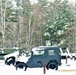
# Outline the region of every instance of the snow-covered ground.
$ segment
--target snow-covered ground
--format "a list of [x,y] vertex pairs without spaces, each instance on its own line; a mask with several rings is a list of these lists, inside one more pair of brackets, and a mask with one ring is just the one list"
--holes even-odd
[[[12,66],[5,65],[3,60],[0,60],[0,75],[12,75],[10,74],[15,75],[44,75],[43,69],[44,68],[31,68],[33,69],[28,68],[26,69],[28,70],[24,71],[20,69],[17,71],[16,71],[15,67],[11,65]],[[69,60],[68,58],[67,63],[67,65],[65,60],[62,60],[62,65],[58,67],[60,68],[56,71],[54,70],[49,69],[51,70],[46,70],[46,74],[45,75],[76,75],[76,59],[75,61],[73,60]]]

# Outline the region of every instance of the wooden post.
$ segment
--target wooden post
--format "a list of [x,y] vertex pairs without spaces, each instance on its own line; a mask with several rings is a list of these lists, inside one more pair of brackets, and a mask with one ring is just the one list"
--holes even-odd
[[66,57],[66,65],[67,63],[67,55]]
[[76,56],[75,54],[74,61],[76,60]]
[[43,74],[47,73],[46,72],[46,61],[44,59],[43,64]]

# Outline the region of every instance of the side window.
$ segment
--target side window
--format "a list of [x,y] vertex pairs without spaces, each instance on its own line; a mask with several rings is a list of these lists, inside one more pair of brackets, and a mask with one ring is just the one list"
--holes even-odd
[[55,55],[55,51],[53,50],[49,50],[48,54],[51,55]]
[[44,50],[36,50],[34,53],[34,55],[44,55]]

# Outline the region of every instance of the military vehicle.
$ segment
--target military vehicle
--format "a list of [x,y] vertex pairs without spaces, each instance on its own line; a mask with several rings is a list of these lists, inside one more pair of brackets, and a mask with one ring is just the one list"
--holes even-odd
[[0,48],[0,60],[4,60],[4,56],[8,54],[12,53],[17,49],[9,48]]
[[65,48],[60,48],[61,55],[62,59],[64,59],[68,58],[72,59],[73,57],[68,48],[69,47]]
[[37,47],[34,47],[31,52],[31,55],[27,57],[25,56],[23,60],[23,56],[21,59],[20,57],[18,61],[17,59],[15,66],[17,71],[18,68],[26,70],[28,68],[26,67],[33,68],[43,67],[44,62],[44,60],[46,64],[46,68],[49,69],[53,69],[57,70],[59,65],[61,65],[61,58],[60,51],[59,47],[49,46],[41,46]]
[[0,60],[2,60],[4,55],[5,55],[3,50],[4,49],[0,48]]
[[24,50],[25,49],[19,48],[12,48],[12,50],[11,48],[12,52],[4,56],[5,64],[8,65],[12,65],[10,64],[14,65],[17,59],[20,55],[24,53],[23,49]]

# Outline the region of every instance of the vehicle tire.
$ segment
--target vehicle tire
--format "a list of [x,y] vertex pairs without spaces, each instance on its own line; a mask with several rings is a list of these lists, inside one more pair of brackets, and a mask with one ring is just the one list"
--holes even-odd
[[58,70],[58,64],[56,64],[56,69],[54,70]]
[[54,62],[50,62],[47,67],[47,69],[53,69],[58,70],[58,64]]
[[7,58],[5,61],[6,66],[7,65],[12,65],[10,64],[14,65],[15,63],[15,58],[9,57],[11,58]]
[[16,67],[16,71],[19,67],[21,69],[25,69],[23,70],[26,71],[27,67],[25,63],[21,62],[15,65]]

